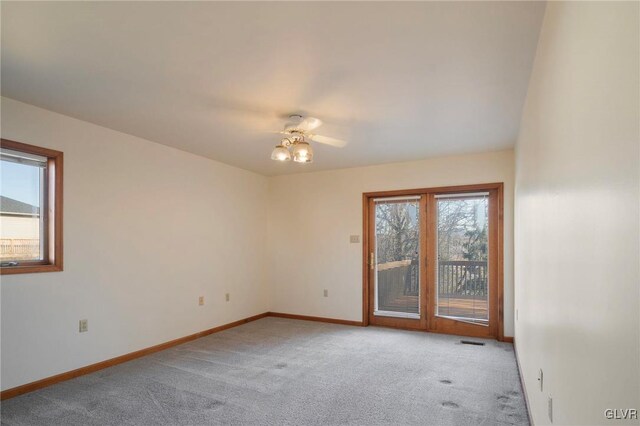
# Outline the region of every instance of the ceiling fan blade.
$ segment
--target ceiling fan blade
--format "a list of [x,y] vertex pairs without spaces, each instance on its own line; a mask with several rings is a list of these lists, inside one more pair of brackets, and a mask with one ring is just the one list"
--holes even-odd
[[345,141],[329,137],[318,135],[309,135],[309,139],[315,142],[331,146],[341,148],[343,147],[348,143]]
[[312,117],[304,117],[300,115],[292,115],[289,117],[290,121],[285,123],[284,130],[285,132],[289,132],[294,131],[306,133],[322,125],[322,120]]
[[319,119],[312,117],[305,117],[297,126],[299,130],[306,132],[313,130],[322,125],[322,121]]

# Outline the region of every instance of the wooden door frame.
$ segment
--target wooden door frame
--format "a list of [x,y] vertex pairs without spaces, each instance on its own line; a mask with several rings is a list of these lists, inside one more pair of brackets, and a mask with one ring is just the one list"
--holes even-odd
[[[370,200],[376,198],[406,196],[427,196],[437,193],[451,192],[468,193],[483,191],[497,191],[497,243],[495,249],[497,253],[497,305],[498,321],[497,340],[504,341],[504,232],[504,186],[502,182],[492,183],[452,186],[369,192],[363,193],[363,239],[362,276],[363,280],[362,289],[362,324],[367,327],[370,323],[370,295],[369,262],[370,244],[369,231],[372,221],[370,205]],[[429,247],[426,247],[423,257],[433,262]],[[388,326],[399,328],[407,328],[392,322]],[[422,268],[428,267],[431,271],[431,266],[425,264]],[[427,213],[423,210],[422,217]]]

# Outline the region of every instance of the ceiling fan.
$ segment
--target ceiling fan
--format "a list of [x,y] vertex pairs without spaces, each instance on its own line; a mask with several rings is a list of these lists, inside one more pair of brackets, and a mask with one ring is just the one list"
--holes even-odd
[[270,159],[283,162],[292,160],[301,163],[311,163],[313,160],[313,151],[307,140],[336,147],[342,147],[346,145],[345,141],[312,133],[315,129],[322,125],[322,120],[312,117],[306,117],[297,114],[289,116],[289,121],[285,123],[284,128],[280,133],[286,135],[274,149]]

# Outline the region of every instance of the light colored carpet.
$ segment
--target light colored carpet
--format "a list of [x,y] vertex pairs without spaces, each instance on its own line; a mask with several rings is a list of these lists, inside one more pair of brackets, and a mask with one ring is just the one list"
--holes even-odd
[[148,356],[3,402],[1,417],[3,425],[213,425],[221,424],[282,425],[400,425],[404,424],[463,425],[529,424],[512,345],[488,340],[485,346],[462,345],[459,337],[372,327],[363,328],[269,317]]

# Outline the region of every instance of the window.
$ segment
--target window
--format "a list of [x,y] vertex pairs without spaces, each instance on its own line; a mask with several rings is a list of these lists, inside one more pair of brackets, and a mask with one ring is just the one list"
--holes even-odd
[[63,153],[13,141],[2,139],[0,145],[0,274],[7,274],[61,271],[63,266],[62,257],[62,189]]

